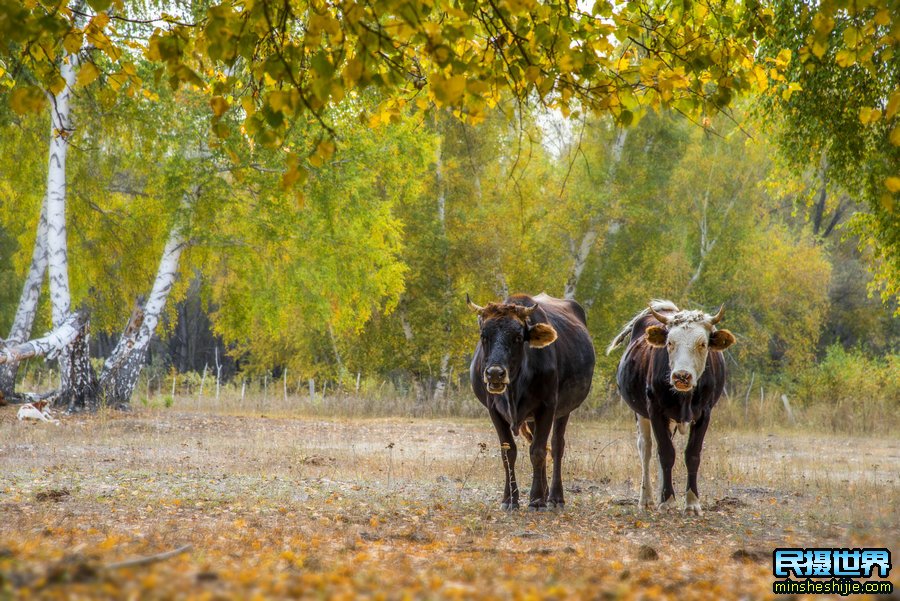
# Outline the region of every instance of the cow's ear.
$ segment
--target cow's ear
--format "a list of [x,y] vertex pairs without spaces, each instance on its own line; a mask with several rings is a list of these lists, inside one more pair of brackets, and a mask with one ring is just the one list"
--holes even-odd
[[550,324],[544,323],[539,323],[528,327],[528,341],[531,348],[543,348],[553,343],[557,338],[557,332]]
[[730,331],[722,329],[713,332],[710,338],[709,346],[711,350],[719,351],[723,351],[735,343],[736,340],[734,336]]
[[647,341],[650,346],[658,348],[666,346],[667,332],[665,328],[661,326],[654,325],[648,327],[645,333]]

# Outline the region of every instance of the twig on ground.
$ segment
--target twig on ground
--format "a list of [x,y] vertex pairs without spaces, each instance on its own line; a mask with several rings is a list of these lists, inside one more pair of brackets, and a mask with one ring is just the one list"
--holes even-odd
[[188,551],[192,548],[192,544],[187,544],[175,549],[157,554],[149,556],[131,559],[106,565],[103,569],[108,570],[114,570],[119,569],[145,566],[172,558]]

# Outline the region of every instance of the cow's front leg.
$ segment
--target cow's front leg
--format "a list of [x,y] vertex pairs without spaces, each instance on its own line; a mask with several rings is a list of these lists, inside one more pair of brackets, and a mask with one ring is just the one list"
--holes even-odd
[[660,491],[660,503],[657,509],[664,511],[672,509],[675,505],[675,498],[672,480],[672,471],[675,459],[675,452],[669,429],[669,419],[665,416],[651,413],[650,420],[652,431],[657,445],[660,475],[659,481]]
[[565,434],[567,423],[570,416],[566,415],[555,419],[553,426],[551,449],[553,464],[553,469],[548,500],[548,508],[563,508],[565,504],[563,487],[561,475],[562,469],[562,463],[565,447]]
[[653,490],[650,478],[650,464],[652,456],[652,448],[653,446],[650,420],[641,416],[636,413],[637,435],[637,446],[640,456],[642,473],[641,474],[641,486],[639,504],[639,509],[644,510],[649,510],[653,505]]
[[530,456],[533,468],[533,479],[530,493],[529,510],[543,510],[547,508],[548,491],[546,470],[547,444],[552,428],[554,413],[552,408],[542,407],[534,414],[535,424],[535,430],[530,449]]
[[685,462],[688,474],[687,485],[684,508],[685,514],[701,515],[702,511],[698,491],[697,482],[703,442],[710,419],[710,413],[708,409],[692,424],[688,440],[685,449]]
[[515,475],[515,464],[517,456],[517,449],[510,425],[505,420],[498,412],[491,408],[489,413],[498,435],[502,460],[505,476],[505,482],[503,496],[501,503],[501,509],[505,511],[515,510],[519,508],[519,492]]

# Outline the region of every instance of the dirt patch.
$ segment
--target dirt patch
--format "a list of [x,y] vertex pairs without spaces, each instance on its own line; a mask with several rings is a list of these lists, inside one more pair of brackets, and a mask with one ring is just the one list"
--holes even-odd
[[[862,461],[846,457],[847,441],[802,433],[761,437],[712,429],[705,445],[700,482],[703,517],[641,510],[636,504],[640,469],[629,423],[571,422],[563,474],[567,508],[556,512],[499,511],[503,475],[496,436],[487,420],[338,419],[238,416],[163,410],[67,419],[56,429],[24,428],[10,418],[14,407],[0,410],[1,462],[0,579],[19,594],[50,598],[165,598],[176,597],[251,598],[407,596],[415,598],[631,598],[760,598],[771,592],[771,550],[777,546],[882,546],[897,551],[900,526],[897,441],[864,437],[848,442]],[[147,567],[95,572],[98,567],[191,544],[190,552]],[[532,471],[521,447],[516,474],[526,500]],[[676,490],[684,490],[684,466],[677,464]]]

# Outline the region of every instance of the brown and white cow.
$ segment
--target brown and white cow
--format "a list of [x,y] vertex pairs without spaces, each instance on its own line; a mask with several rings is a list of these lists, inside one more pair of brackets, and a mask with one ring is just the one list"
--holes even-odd
[[696,515],[701,513],[697,481],[703,440],[709,424],[711,412],[723,392],[725,383],[725,364],[722,352],[736,341],[729,331],[715,328],[723,316],[723,307],[714,316],[698,311],[681,310],[671,301],[653,300],[648,308],[639,313],[627,324],[607,348],[607,354],[624,342],[629,342],[617,369],[617,386],[623,399],[635,413],[637,424],[637,444],[642,463],[642,480],[639,506],[644,509],[650,507],[653,494],[649,478],[649,467],[652,450],[651,429],[657,445],[660,477],[659,509],[666,510],[674,506],[675,498],[672,477],[675,454],[672,438],[675,429],[680,431],[690,423],[690,431],[685,450],[685,459],[688,475],[684,511]]

